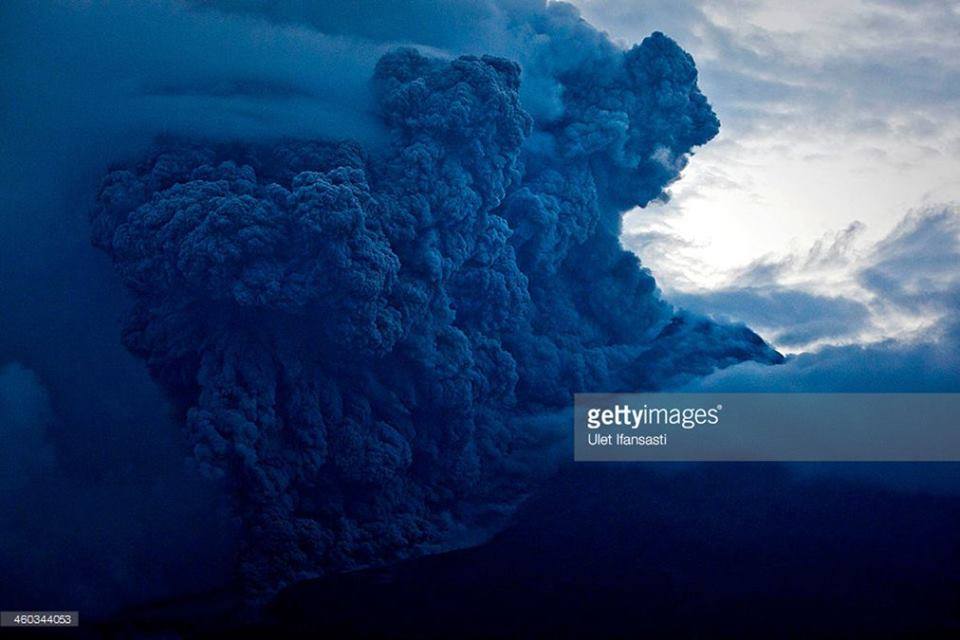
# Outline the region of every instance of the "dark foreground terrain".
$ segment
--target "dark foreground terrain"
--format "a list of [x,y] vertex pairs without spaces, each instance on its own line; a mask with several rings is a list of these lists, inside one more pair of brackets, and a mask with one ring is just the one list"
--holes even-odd
[[960,637],[960,499],[914,491],[894,491],[834,477],[800,480],[782,467],[761,464],[709,465],[655,472],[640,466],[579,465],[566,469],[524,508],[515,525],[481,546],[405,562],[386,569],[362,571],[299,584],[281,593],[258,620],[245,622],[224,594],[132,610],[96,629],[107,636],[270,637],[325,633],[329,637],[711,637]]

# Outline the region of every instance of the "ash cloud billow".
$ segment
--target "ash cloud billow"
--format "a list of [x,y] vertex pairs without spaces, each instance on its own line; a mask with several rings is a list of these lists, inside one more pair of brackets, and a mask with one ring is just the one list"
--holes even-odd
[[[266,594],[293,580],[404,557],[450,540],[514,507],[547,464],[530,454],[545,446],[543,431],[523,428],[538,416],[568,409],[574,392],[660,389],[747,360],[773,364],[781,357],[749,329],[678,311],[660,297],[655,280],[619,242],[621,211],[660,198],[681,170],[691,149],[715,136],[720,124],[698,87],[693,59],[662,33],[624,51],[587,25],[570,6],[552,5],[532,11],[520,32],[519,62],[485,55],[449,58],[407,47],[383,54],[369,79],[376,126],[387,132],[374,142],[331,139],[234,142],[162,138],[142,160],[113,168],[102,183],[92,221],[94,243],[110,257],[135,302],[122,334],[126,347],[141,358],[174,403],[198,462],[229,489],[243,525],[242,569],[248,590]],[[529,67],[534,84],[553,89],[528,108],[522,88]],[[577,52],[549,65],[552,53]]]

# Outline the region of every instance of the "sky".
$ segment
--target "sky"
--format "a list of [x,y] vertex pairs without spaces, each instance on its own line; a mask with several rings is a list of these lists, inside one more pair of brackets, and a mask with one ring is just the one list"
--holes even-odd
[[[610,237],[631,188],[646,202],[672,177],[657,147],[628,158],[611,152],[627,137],[713,123],[710,118],[661,118],[638,99],[615,105],[609,123],[587,107],[605,81],[618,84],[612,96],[645,96],[649,88],[627,81],[616,50],[563,6],[544,17],[538,0],[390,0],[306,2],[171,0],[146,3],[0,3],[0,194],[0,431],[30,445],[36,457],[0,459],[0,503],[11,516],[0,521],[0,568],[26,597],[43,599],[62,584],[82,589],[68,606],[170,595],[225,571],[240,533],[222,494],[183,453],[194,445],[182,427],[192,380],[211,389],[189,427],[214,442],[213,424],[230,427],[234,398],[264,401],[263,433],[273,434],[271,399],[281,357],[299,372],[306,358],[314,376],[296,376],[289,411],[303,411],[319,434],[325,434],[314,399],[340,423],[338,400],[308,387],[335,388],[325,359],[297,349],[300,323],[254,323],[235,333],[227,291],[245,303],[286,305],[270,287],[272,274],[294,274],[277,292],[297,291],[300,271],[344,248],[311,234],[239,233],[180,216],[212,236],[170,234],[167,244],[124,242],[155,237],[145,225],[107,239],[99,235],[121,219],[107,205],[133,203],[141,182],[163,186],[177,155],[140,165],[157,136],[270,145],[278,138],[355,139],[369,149],[387,145],[398,108],[447,110],[446,71],[428,74],[437,96],[380,105],[370,85],[380,59],[399,45],[415,45],[427,56],[494,53],[518,61],[522,68],[491,62],[464,62],[479,90],[498,96],[506,133],[531,126],[514,102],[516,75],[521,108],[547,128],[507,138],[508,164],[526,153],[530,188],[493,216],[479,194],[450,199],[444,171],[411,187],[401,162],[375,180],[397,179],[399,193],[421,190],[442,208],[466,203],[452,219],[511,224],[526,272],[504,258],[491,282],[522,283],[531,273],[542,279],[532,308],[550,338],[514,349],[530,366],[520,371],[487,342],[423,340],[430,348],[403,362],[428,363],[422,371],[371,365],[399,399],[435,397],[405,388],[452,370],[487,381],[493,407],[512,386],[533,407],[564,405],[571,390],[615,388],[613,374],[673,385],[673,373],[729,361],[725,340],[746,356],[779,361],[741,325],[672,321],[675,310],[657,297],[652,279]],[[779,366],[744,362],[691,383],[708,390],[956,391],[960,385],[960,189],[959,10],[941,3],[787,3],[577,0],[587,20],[609,32],[625,50],[661,29],[692,54],[700,71],[699,84],[722,123],[719,135],[697,150],[667,202],[627,212],[620,242],[641,257],[671,305],[747,325],[791,357]],[[335,443],[339,473],[356,479],[368,465],[389,481],[409,463],[407,408],[367,402],[365,382],[350,405],[358,438]],[[397,276],[383,238],[374,233],[359,245],[372,258],[303,291],[372,296],[372,325],[398,329],[378,284]],[[512,336],[518,286],[492,290],[493,302],[438,306],[430,332],[458,317]],[[173,358],[189,375],[156,379],[143,361],[194,338],[208,356],[202,372],[188,370],[199,361]],[[564,113],[564,90],[576,107],[563,145],[595,133],[601,145],[572,145],[570,155],[551,153],[553,117]],[[209,304],[230,310],[211,323],[220,339],[207,341],[207,324],[182,332],[176,310]],[[634,56],[631,74],[667,52],[687,83],[683,54],[661,37],[642,45],[661,53]],[[124,331],[123,319],[136,298],[159,314],[134,315],[134,322],[169,320],[162,331]],[[235,261],[263,248],[254,241],[231,254],[233,237],[272,238],[262,272]],[[411,233],[406,263],[436,265],[431,235]],[[96,186],[116,166],[94,224],[100,247],[114,250],[118,268],[89,242]],[[582,248],[594,201],[605,202],[604,244]],[[562,421],[552,412],[518,425],[535,440]],[[309,470],[327,445],[319,436],[289,462]],[[489,473],[505,486],[548,459],[532,455],[507,474]],[[459,113],[484,124],[489,114],[466,92]],[[335,307],[322,307],[322,326],[353,330]],[[247,189],[248,172],[217,165],[236,190]],[[463,406],[471,381],[456,377],[448,401]],[[342,348],[324,332],[310,331],[311,349]],[[416,63],[417,58],[397,54],[381,80]],[[191,287],[167,286],[165,267],[190,277]],[[368,357],[354,352],[355,379],[366,381]],[[202,188],[190,216],[214,212]],[[453,294],[476,299],[471,274]],[[578,151],[595,154],[589,171],[607,178],[594,184]],[[507,422],[484,412],[479,433]],[[233,352],[250,374],[234,384]],[[683,146],[708,141],[716,128],[708,126]],[[276,157],[294,166],[300,156],[280,146]],[[202,305],[166,305],[181,292]],[[307,147],[303,154],[316,169],[327,165]],[[257,217],[236,216],[238,224],[257,227]],[[647,349],[646,340],[663,335],[661,349]],[[184,150],[191,184],[194,180],[192,152]],[[244,422],[237,438],[261,432]],[[402,508],[418,504],[384,492]],[[494,232],[491,252],[509,236]],[[313,181],[296,184],[308,200]],[[590,63],[611,74],[581,72]],[[644,170],[621,172],[627,159]],[[384,332],[385,345],[405,331]],[[180,525],[194,522],[203,539]],[[425,126],[446,119],[410,119]],[[199,447],[201,462],[215,449]],[[67,495],[73,509],[58,510]]]
[[[625,217],[623,242],[641,256],[667,294],[728,290],[759,264],[798,259],[833,246],[845,259],[781,275],[779,283],[817,296],[851,296],[867,304],[874,297],[857,282],[863,256],[872,254],[909,213],[919,214],[960,201],[960,70],[960,3],[921,0],[817,1],[673,1],[574,0],[588,20],[624,42],[635,42],[653,30],[664,30],[694,56],[700,73],[699,82],[722,122],[720,135],[696,153],[665,205],[630,212]],[[930,315],[900,314],[893,318],[873,313],[872,327],[842,340],[867,341],[904,335],[934,320]],[[818,343],[781,343],[787,351],[815,347]],[[768,327],[764,335],[778,342],[776,329]]]

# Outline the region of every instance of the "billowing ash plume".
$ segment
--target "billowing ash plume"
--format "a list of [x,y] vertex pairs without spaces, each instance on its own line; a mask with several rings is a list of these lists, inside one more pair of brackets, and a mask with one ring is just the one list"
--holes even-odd
[[663,188],[677,177],[691,148],[712,139],[720,125],[698,87],[693,60],[661,33],[624,52],[561,7],[547,10],[528,28],[591,38],[584,53],[550,69],[559,105],[535,122],[520,103],[521,66],[496,56],[437,59],[408,48],[385,54],[372,78],[377,111],[391,141],[375,148],[342,141],[288,141],[270,146],[162,141],[142,163],[112,171],[103,182],[93,220],[95,245],[109,253],[136,303],[123,335],[128,348],[142,357],[181,410],[197,459],[232,488],[246,533],[243,567],[249,587],[269,591],[296,578],[403,557],[517,502],[529,485],[535,436],[518,425],[524,418],[569,407],[574,392],[661,388],[744,360],[775,361],[780,357],[745,327],[723,325],[675,310],[660,298],[653,277],[619,243],[621,211],[663,196]]

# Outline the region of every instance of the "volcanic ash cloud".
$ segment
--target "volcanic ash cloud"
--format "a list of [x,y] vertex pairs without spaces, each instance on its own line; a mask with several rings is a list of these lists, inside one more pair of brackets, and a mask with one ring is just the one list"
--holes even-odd
[[[544,431],[525,428],[539,416],[570,407],[573,392],[658,389],[746,360],[776,362],[780,357],[750,330],[679,312],[660,298],[654,279],[619,242],[621,211],[659,197],[684,165],[688,152],[717,134],[719,123],[697,85],[693,59],[661,33],[624,52],[592,29],[575,62],[551,70],[561,105],[536,122],[520,105],[521,66],[499,57],[432,58],[410,48],[391,51],[379,61],[372,80],[378,116],[390,141],[375,145],[323,140],[249,144],[162,140],[141,163],[117,168],[104,179],[92,220],[94,243],[109,255],[136,302],[122,336],[172,398],[181,415],[198,461],[229,487],[244,528],[243,573],[249,589],[266,594],[296,579],[395,559],[425,550],[509,510],[549,464],[537,455]],[[586,28],[566,7],[531,25],[555,39],[580,37]]]

